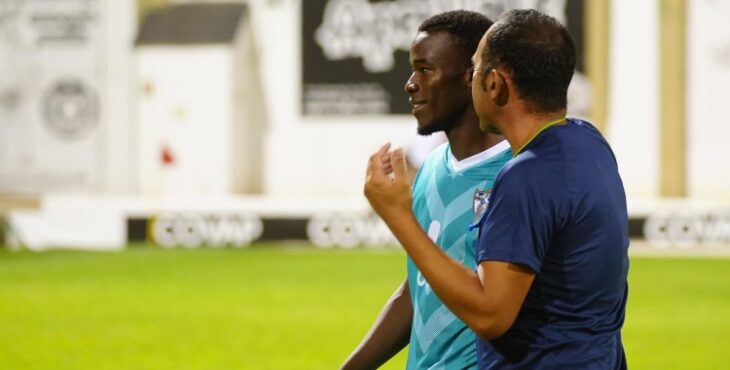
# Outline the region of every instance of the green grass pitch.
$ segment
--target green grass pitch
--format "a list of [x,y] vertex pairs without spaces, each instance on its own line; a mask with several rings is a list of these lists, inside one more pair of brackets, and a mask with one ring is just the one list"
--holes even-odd
[[[43,252],[0,253],[0,369],[144,370],[223,369],[335,369],[359,341],[388,297],[405,275],[404,253],[396,250],[323,250],[265,245],[242,250],[223,249],[163,250],[141,245],[121,253]],[[634,257],[631,262],[629,302],[624,337],[630,369],[730,369],[730,259],[695,259]],[[406,360],[403,352],[383,368],[402,369]]]

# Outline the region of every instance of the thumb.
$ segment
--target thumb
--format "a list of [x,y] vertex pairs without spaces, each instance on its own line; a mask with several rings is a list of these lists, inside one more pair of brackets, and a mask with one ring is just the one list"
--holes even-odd
[[405,154],[403,148],[398,148],[392,152],[391,157],[391,165],[393,166],[393,170],[394,176],[396,181],[407,181],[407,167],[406,163]]

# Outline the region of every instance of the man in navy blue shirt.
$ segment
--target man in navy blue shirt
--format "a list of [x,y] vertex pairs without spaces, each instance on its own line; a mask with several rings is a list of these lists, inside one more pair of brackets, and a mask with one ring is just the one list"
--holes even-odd
[[482,130],[502,133],[511,144],[515,156],[498,175],[491,195],[476,206],[473,226],[481,229],[477,250],[477,272],[472,271],[445,255],[420,228],[410,210],[411,201],[402,150],[389,151],[385,145],[370,158],[364,192],[373,207],[389,226],[439,298],[478,335],[478,360],[480,369],[623,369],[627,368],[620,332],[624,319],[627,292],[628,242],[626,200],[615,158],[608,144],[594,127],[584,121],[565,118],[567,89],[575,66],[576,56],[574,42],[563,26],[553,18],[533,10],[516,10],[503,14],[486,34],[473,58],[474,72],[471,86],[474,104]]

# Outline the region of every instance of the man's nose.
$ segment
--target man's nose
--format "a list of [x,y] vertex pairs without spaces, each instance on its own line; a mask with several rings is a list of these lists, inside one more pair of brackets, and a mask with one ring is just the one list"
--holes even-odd
[[415,83],[410,79],[409,79],[405,85],[404,89],[406,93],[410,94],[415,92],[418,91],[418,85]]

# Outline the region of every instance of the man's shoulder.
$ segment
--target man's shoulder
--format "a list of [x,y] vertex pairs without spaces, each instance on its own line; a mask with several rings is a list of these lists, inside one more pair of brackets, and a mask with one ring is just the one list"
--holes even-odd
[[503,175],[516,176],[514,175],[523,176],[527,176],[545,172],[550,172],[549,166],[550,158],[547,158],[538,151],[532,150],[528,150],[518,154],[505,163],[503,171]]
[[497,178],[497,182],[502,192],[507,191],[522,192],[527,189],[542,192],[548,190],[552,192],[560,188],[564,180],[564,161],[556,160],[550,156],[545,156],[535,151],[524,151],[507,162]]

